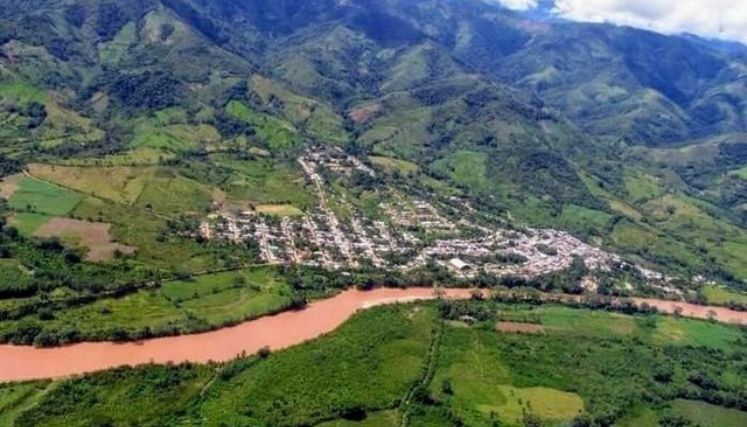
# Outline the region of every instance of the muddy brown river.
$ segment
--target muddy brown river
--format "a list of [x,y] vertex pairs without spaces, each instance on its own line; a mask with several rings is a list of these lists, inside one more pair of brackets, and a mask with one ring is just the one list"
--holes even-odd
[[[370,291],[348,290],[328,299],[315,302],[301,311],[290,311],[245,322],[236,326],[205,333],[151,339],[138,342],[120,343],[102,342],[77,344],[53,348],[36,348],[28,346],[0,345],[0,382],[67,377],[127,365],[178,363],[185,362],[204,363],[210,361],[228,361],[243,353],[252,354],[265,347],[277,350],[302,343],[334,330],[359,310],[382,304],[430,299],[434,297],[432,288],[387,289],[383,288]],[[705,319],[713,315],[717,321],[747,325],[747,314],[723,308],[701,306],[660,300],[636,299],[639,304],[645,302],[665,313],[673,313],[677,307],[681,307],[683,316]],[[450,289],[445,291],[448,298],[463,299],[470,297],[470,289]]]

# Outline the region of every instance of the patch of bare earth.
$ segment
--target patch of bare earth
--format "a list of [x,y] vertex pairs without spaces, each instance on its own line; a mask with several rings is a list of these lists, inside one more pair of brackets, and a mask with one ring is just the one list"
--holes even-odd
[[511,333],[534,334],[538,334],[544,332],[544,326],[537,324],[514,322],[508,322],[502,321],[497,324],[496,327],[497,330],[502,333]]
[[349,112],[349,116],[355,123],[359,124],[364,123],[370,120],[375,114],[379,112],[381,108],[381,104],[375,104],[356,108]]
[[23,174],[18,174],[14,175],[8,176],[0,180],[0,198],[8,200],[15,192],[18,188],[19,181],[23,178]]
[[111,224],[105,223],[100,223],[77,220],[66,218],[53,218],[38,229],[35,235],[39,237],[57,237],[63,239],[74,239],[77,244],[88,249],[86,256],[86,260],[94,262],[101,262],[111,260],[117,251],[127,254],[133,253],[136,248],[113,242],[110,233]]

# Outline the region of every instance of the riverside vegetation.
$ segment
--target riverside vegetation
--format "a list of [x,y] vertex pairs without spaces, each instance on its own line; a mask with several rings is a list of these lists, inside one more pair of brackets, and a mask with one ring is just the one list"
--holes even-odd
[[[38,382],[5,385],[1,390],[7,420],[12,419],[19,425],[161,425],[199,422],[209,425],[306,425],[379,426],[400,425],[404,416],[408,425],[538,426],[543,425],[603,426],[664,425],[738,426],[747,420],[745,388],[745,331],[735,326],[649,314],[628,315],[548,304],[511,304],[490,300],[436,302],[379,307],[359,313],[333,333],[309,343],[275,353],[263,352],[222,365],[148,366],[134,369],[125,368],[56,383]],[[536,326],[523,332],[517,325]]]

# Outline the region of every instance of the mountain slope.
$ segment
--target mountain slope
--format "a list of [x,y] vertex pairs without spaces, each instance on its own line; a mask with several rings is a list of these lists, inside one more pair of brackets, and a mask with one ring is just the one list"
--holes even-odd
[[[645,259],[677,268],[746,277],[738,254],[745,248],[742,169],[745,160],[725,147],[729,170],[700,164],[674,165],[662,160],[688,140],[747,130],[747,63],[740,53],[685,38],[663,36],[630,28],[531,20],[478,0],[373,1],[369,0],[249,1],[195,0],[57,1],[32,3],[8,1],[0,28],[0,86],[1,154],[22,163],[44,161],[94,164],[129,161],[173,167],[204,185],[225,186],[235,171],[215,167],[210,153],[227,152],[243,156],[268,155],[273,163],[288,163],[302,146],[318,142],[339,145],[362,156],[377,155],[415,163],[423,175],[412,187],[444,188],[475,200],[483,210],[528,224],[563,227]],[[655,214],[672,206],[687,215],[680,221]],[[691,223],[716,225],[692,230]],[[727,233],[726,242],[719,240],[718,233]]]

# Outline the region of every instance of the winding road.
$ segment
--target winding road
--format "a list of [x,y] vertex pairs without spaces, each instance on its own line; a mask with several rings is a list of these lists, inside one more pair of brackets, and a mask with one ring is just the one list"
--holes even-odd
[[[268,316],[211,332],[153,339],[138,342],[120,343],[103,342],[85,343],[53,348],[36,348],[28,346],[0,345],[0,382],[67,377],[127,365],[133,366],[150,363],[159,364],[189,362],[199,363],[228,361],[243,353],[252,355],[265,346],[275,350],[286,348],[318,337],[334,330],[359,310],[383,304],[434,299],[433,288],[419,288],[397,289],[381,288],[369,291],[349,290],[328,299],[314,302],[302,310],[285,312],[272,316]],[[699,306],[690,304],[660,300],[636,299],[638,304],[645,302],[663,312],[672,314],[679,307],[683,316],[704,319],[711,317],[722,322],[747,325],[747,313],[738,312],[724,308]],[[468,289],[449,289],[444,292],[446,297],[456,299],[470,298],[472,292]]]

